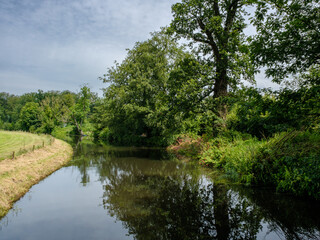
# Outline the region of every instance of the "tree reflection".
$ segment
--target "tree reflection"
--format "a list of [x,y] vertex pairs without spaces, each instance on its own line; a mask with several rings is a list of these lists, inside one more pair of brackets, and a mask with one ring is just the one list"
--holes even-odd
[[244,197],[248,198],[254,204],[258,205],[265,221],[268,223],[268,232],[274,232],[286,239],[305,240],[320,240],[320,220],[319,216],[320,208],[320,202],[306,199],[296,199],[291,196],[275,193],[274,191],[248,188],[239,188],[233,189]]
[[232,196],[226,187],[209,183],[196,168],[186,164],[169,161],[157,161],[128,158],[117,158],[117,161],[104,161],[99,169],[100,179],[104,184],[103,206],[108,210],[109,214],[121,221],[135,239],[215,239],[222,240],[231,238],[236,239],[254,239],[261,226],[260,223],[261,219],[256,208],[248,209],[248,204],[243,201],[233,205],[231,210]]
[[[221,240],[238,239],[245,240],[256,239],[264,234],[266,238],[268,234],[263,227],[267,224],[269,232],[273,232],[288,239],[317,239],[319,235],[319,220],[314,220],[310,212],[303,214],[306,205],[300,206],[290,198],[273,198],[264,191],[258,192],[245,190],[241,188],[233,189],[225,185],[220,185],[206,179],[196,166],[175,161],[158,161],[167,158],[160,150],[153,150],[129,148],[107,148],[89,146],[82,149],[83,153],[77,154],[73,163],[78,167],[82,175],[82,181],[84,185],[90,180],[88,169],[93,167],[98,173],[104,192],[101,203],[108,213],[123,223],[129,234],[136,239],[214,239]],[[293,206],[297,211],[292,211]]]

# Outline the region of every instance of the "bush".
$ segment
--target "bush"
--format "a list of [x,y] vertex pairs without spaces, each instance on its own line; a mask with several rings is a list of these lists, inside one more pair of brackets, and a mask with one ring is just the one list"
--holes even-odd
[[251,88],[245,88],[238,91],[234,97],[235,104],[233,104],[230,112],[233,112],[233,116],[228,118],[228,129],[234,129],[238,131],[248,133],[261,139],[271,137],[276,133],[289,131],[290,129],[298,130],[310,128],[318,128],[320,123],[320,88],[318,84],[312,85],[305,83],[303,86],[297,89],[290,89],[286,88],[273,92],[267,89],[259,90]]
[[255,156],[263,142],[258,141],[256,138],[249,137],[246,135],[243,136],[239,135],[240,136],[229,138],[220,136],[212,140],[208,143],[207,148],[202,154],[200,158],[200,164],[203,165],[218,168],[222,170],[227,178],[231,179],[234,181],[243,183],[248,184],[252,183],[254,177],[252,173],[252,169]]
[[172,145],[167,148],[169,152],[174,153],[176,154],[178,158],[182,158],[182,157],[190,159],[198,159],[204,147],[204,143],[201,137],[198,137],[190,135],[182,135],[177,138],[176,143]]
[[309,132],[291,131],[278,134],[273,138],[269,140],[267,144],[262,147],[256,157],[253,168],[253,172],[256,177],[256,183],[265,184],[270,184],[275,185],[278,191],[289,192],[301,196],[306,195],[320,200],[320,135],[316,132]]
[[177,143],[167,148],[172,152],[176,154],[179,158],[187,157],[192,159],[199,160],[199,164],[203,166],[217,168],[223,172],[225,177],[235,182],[253,185],[274,186],[278,191],[291,193],[298,196],[308,196],[316,199],[320,199],[320,134],[316,131],[293,131],[280,133],[267,140],[259,140],[253,137],[235,132],[225,131],[215,138],[204,142],[203,138],[185,135],[178,138]]

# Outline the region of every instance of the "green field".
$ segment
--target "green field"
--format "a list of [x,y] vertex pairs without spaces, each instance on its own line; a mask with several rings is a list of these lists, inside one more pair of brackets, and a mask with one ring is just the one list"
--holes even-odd
[[17,156],[32,150],[34,145],[36,149],[37,148],[41,147],[43,144],[48,145],[50,142],[51,136],[47,135],[39,135],[23,132],[0,131],[0,161],[4,159],[12,157],[13,151],[15,152],[15,156]]

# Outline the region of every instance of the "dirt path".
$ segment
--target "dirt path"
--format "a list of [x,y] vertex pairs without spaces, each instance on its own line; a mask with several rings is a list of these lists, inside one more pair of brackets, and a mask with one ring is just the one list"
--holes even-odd
[[67,163],[71,158],[73,151],[70,145],[60,140],[55,139],[51,146],[47,146],[36,150],[33,152],[29,152],[14,159],[6,159],[0,162],[0,217],[4,216],[12,206],[14,202],[24,195],[31,187]]

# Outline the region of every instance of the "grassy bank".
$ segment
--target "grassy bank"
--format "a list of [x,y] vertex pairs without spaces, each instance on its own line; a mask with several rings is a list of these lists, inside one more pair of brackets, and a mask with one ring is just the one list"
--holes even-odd
[[295,131],[291,131],[278,134],[269,139],[259,140],[248,135],[235,134],[226,136],[220,136],[206,141],[200,138],[191,138],[189,137],[181,138],[178,143],[168,148],[181,157],[186,157],[197,160],[201,165],[216,169],[220,169],[225,177],[235,182],[250,185],[256,185],[271,186],[275,187],[278,191],[290,193],[299,196],[308,196],[316,199],[320,199],[320,136],[318,132]]
[[[68,144],[60,140],[55,139],[51,144],[28,152],[17,157],[14,160],[10,158],[5,159],[0,162],[0,217],[4,216],[11,207],[13,203],[26,193],[30,188],[32,186],[56,170],[60,168],[70,160],[72,155],[72,147]],[[20,146],[24,142],[20,139],[34,139],[34,144],[37,138],[38,139],[37,135],[33,135],[28,133],[17,133],[13,132],[11,136],[8,132],[4,133],[10,138],[11,145],[7,143],[6,148],[9,152],[2,151],[2,155],[10,154],[10,152]],[[20,144],[19,144],[14,141],[15,137]],[[3,137],[3,132],[0,133]],[[41,139],[41,144],[44,139]],[[0,142],[1,147],[3,142],[1,142]],[[0,138],[3,141],[4,138]]]
[[15,156],[17,156],[27,152],[33,150],[33,146],[35,148],[39,148],[43,146],[44,145],[49,145],[52,138],[50,135],[38,135],[25,132],[16,132],[4,131],[0,131],[0,161],[4,159],[12,157],[13,152],[15,152]]

